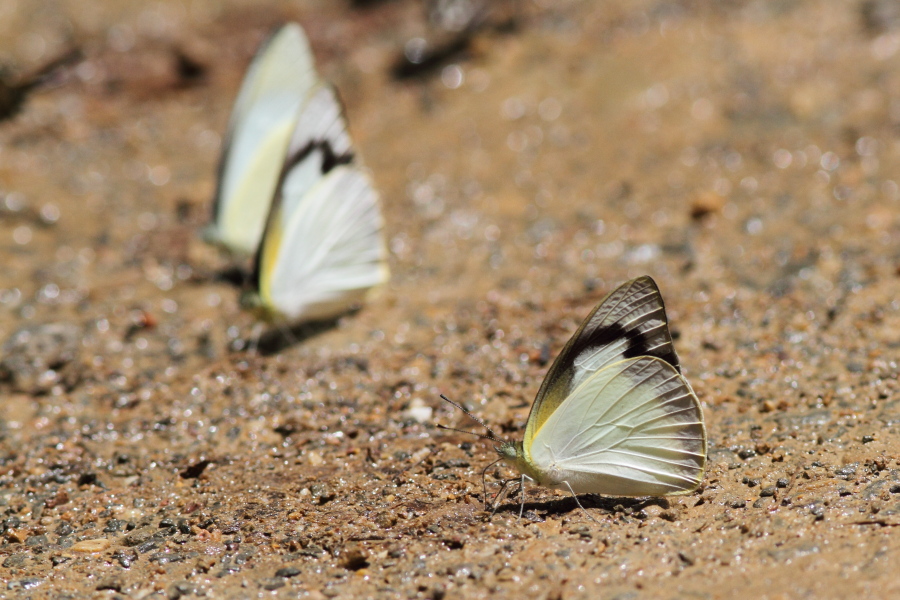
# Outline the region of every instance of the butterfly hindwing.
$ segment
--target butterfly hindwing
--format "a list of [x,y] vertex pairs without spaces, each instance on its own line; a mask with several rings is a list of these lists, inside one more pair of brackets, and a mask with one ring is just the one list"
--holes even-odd
[[313,320],[333,317],[362,301],[370,288],[386,281],[388,274],[382,232],[383,224],[377,194],[366,175],[355,166],[339,165],[324,174],[309,188],[306,174],[300,171],[289,172],[284,178],[280,193],[284,196],[270,221],[269,228],[278,227],[277,231],[267,230],[257,263],[262,270],[259,277],[259,290],[265,304],[289,320]]
[[703,476],[706,458],[706,437],[700,404],[687,382],[671,364],[659,358],[644,356],[617,362],[604,367],[587,377],[547,419],[526,449],[532,462],[544,472],[565,472],[565,480],[576,493],[600,493],[619,496],[663,495],[689,492],[696,488]]
[[589,377],[604,367],[626,359],[641,356],[655,357],[667,363],[679,374],[680,368],[669,331],[662,297],[653,279],[646,275],[626,282],[611,292],[595,307],[563,349],[548,372],[534,402],[527,422],[524,441],[526,446],[570,393]]

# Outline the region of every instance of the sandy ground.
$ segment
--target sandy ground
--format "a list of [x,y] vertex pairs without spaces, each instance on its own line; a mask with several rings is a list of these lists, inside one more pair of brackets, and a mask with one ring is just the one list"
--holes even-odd
[[[385,1],[352,8],[348,2],[6,0],[0,4],[0,56],[9,82],[76,46],[85,56],[52,87],[31,93],[17,116],[0,124],[0,334],[3,345],[0,426],[0,598],[696,598],[900,597],[900,454],[897,362],[900,345],[900,12],[891,1],[525,2],[494,12],[464,50],[421,76],[399,80],[391,74],[407,40],[421,36],[435,45],[453,36],[428,22],[419,3]],[[287,19],[305,25],[323,74],[340,88],[357,146],[383,195],[393,279],[380,297],[332,326],[304,329],[300,343],[264,356],[239,350],[255,322],[238,308],[238,289],[218,276],[225,259],[196,237],[208,217],[223,129],[246,63],[269,28]],[[472,429],[474,424],[439,401],[439,392],[464,403],[508,437],[519,440],[529,407],[551,360],[591,308],[613,285],[640,274],[652,274],[663,291],[682,364],[703,404],[710,438],[709,472],[697,493],[669,500],[581,497],[595,524],[565,494],[530,486],[522,520],[512,500],[491,517],[484,509],[480,472],[495,456],[482,440],[435,429],[437,423]],[[489,483],[509,473],[491,470]]]

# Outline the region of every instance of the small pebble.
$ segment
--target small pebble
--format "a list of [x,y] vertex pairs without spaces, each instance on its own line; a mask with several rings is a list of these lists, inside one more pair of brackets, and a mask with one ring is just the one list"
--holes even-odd
[[345,552],[341,558],[341,564],[345,569],[355,571],[363,568],[369,565],[366,554],[361,548],[352,548]]
[[18,580],[10,581],[7,585],[7,590],[14,590],[19,589],[26,590],[35,588],[42,584],[45,580],[38,578],[25,578]]
[[94,553],[101,552],[109,548],[111,544],[110,540],[103,538],[98,539],[84,540],[77,542],[70,547],[72,551],[84,553]]
[[433,409],[429,406],[420,398],[414,398],[410,403],[409,407],[402,413],[404,417],[420,423],[426,423],[431,421],[433,416]]

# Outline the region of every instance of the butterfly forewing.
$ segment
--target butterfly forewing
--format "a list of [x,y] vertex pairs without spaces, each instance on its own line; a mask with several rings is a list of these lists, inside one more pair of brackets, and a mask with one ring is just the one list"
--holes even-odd
[[325,83],[317,85],[311,92],[297,117],[295,129],[288,149],[288,162],[294,162],[313,148],[327,149],[327,153],[341,162],[349,162],[351,155],[351,141],[347,130],[342,106],[333,87]]
[[689,385],[672,365],[658,358],[644,356],[614,363],[592,374],[575,389],[546,421],[526,450],[539,470],[550,473],[560,471],[576,493],[595,493],[623,496],[663,495],[689,492],[696,488],[702,478],[706,459],[706,437],[700,404]]
[[[352,148],[341,106],[332,87],[322,83],[310,96],[298,113],[279,184],[278,196],[275,201],[283,204],[282,209],[285,214],[293,214],[295,208],[293,203],[299,202],[312,187],[321,180],[323,176],[337,165],[350,163],[353,159]],[[287,194],[284,182],[289,175],[291,179],[290,189]]]
[[[260,103],[244,123],[247,127],[241,129],[236,135],[229,153],[229,167],[224,171],[221,186],[221,201],[215,224],[219,237],[218,241],[230,250],[240,255],[252,254],[261,237],[276,188],[284,156],[291,133],[296,104],[292,99],[282,96],[270,98]],[[265,131],[266,135],[257,139],[258,131]]]
[[259,243],[297,116],[297,112],[318,81],[307,39],[298,24],[288,24],[276,31],[256,54],[248,70],[232,111],[219,167],[217,187],[213,209],[213,223],[207,233],[210,238],[239,254],[252,254]]
[[314,65],[313,57],[308,40],[302,28],[295,23],[288,23],[276,29],[257,51],[249,66],[236,99],[229,122],[229,135],[233,132],[237,124],[245,117],[252,106],[262,98],[270,94],[285,91],[299,98],[304,98],[319,80]]
[[624,283],[605,297],[594,309],[566,345],[551,367],[537,395],[526,426],[525,441],[526,446],[570,393],[589,377],[604,367],[628,358],[643,356],[657,357],[671,366],[677,372],[681,371],[669,331],[662,297],[652,277],[643,276]]

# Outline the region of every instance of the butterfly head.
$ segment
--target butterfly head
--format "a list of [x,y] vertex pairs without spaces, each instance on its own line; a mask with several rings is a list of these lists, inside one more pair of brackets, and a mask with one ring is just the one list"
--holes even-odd
[[245,289],[240,296],[240,304],[242,308],[253,314],[262,321],[271,322],[275,319],[275,315],[269,306],[267,306],[258,292],[252,289]]
[[502,460],[511,466],[516,467],[523,454],[522,442],[504,441],[494,447],[494,448]]
[[531,460],[525,451],[523,442],[519,441],[503,442],[498,446],[494,447],[503,462],[510,467],[535,481],[542,482],[546,480],[545,473],[541,472]]

